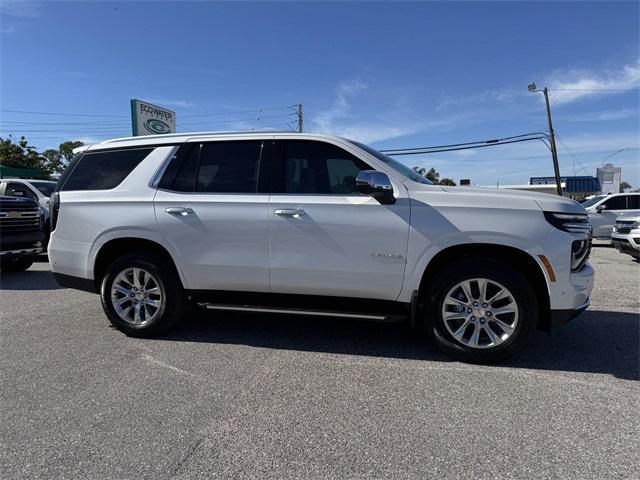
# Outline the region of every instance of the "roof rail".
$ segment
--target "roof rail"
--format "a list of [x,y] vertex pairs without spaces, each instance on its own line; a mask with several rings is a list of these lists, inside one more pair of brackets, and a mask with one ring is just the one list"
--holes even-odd
[[124,137],[102,141],[101,144],[122,142],[140,139],[160,139],[164,138],[187,137],[222,135],[260,134],[269,133],[289,133],[293,134],[299,132],[295,132],[284,130],[252,130],[250,131],[221,131],[199,132],[187,132],[167,134],[151,135],[138,136]]

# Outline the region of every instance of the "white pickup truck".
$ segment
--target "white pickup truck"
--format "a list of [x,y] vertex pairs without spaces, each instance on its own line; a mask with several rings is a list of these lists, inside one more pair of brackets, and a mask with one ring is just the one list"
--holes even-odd
[[584,208],[574,201],[550,195],[434,185],[404,165],[360,143],[341,138],[310,134],[276,133],[215,134],[207,133],[138,137],[113,140],[82,148],[61,179],[52,198],[52,234],[48,251],[52,269],[60,284],[99,293],[108,319],[119,329],[131,336],[160,335],[181,319],[188,301],[210,310],[262,311],[287,314],[387,320],[404,317],[429,333],[439,347],[454,357],[469,361],[496,362],[522,349],[532,331],[564,324],[588,307],[594,272],[588,262],[591,229]]

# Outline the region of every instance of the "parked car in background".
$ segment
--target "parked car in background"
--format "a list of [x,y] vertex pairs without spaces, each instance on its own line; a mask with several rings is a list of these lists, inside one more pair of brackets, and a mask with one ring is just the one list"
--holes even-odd
[[626,214],[618,217],[614,226],[611,238],[613,246],[621,252],[628,254],[640,260],[640,214]]
[[24,179],[0,179],[0,195],[11,196],[25,198],[29,198],[37,202],[42,207],[44,216],[44,236],[43,245],[46,250],[50,233],[49,203],[51,195],[55,189],[57,182],[46,180]]
[[624,214],[640,214],[640,193],[620,193],[622,194],[600,195],[590,199],[582,203],[588,214],[590,222],[593,228],[593,234],[594,238],[607,239],[611,237],[613,227],[618,216]]
[[0,196],[0,269],[4,271],[19,271],[28,269],[34,261],[37,255],[43,251],[43,241],[44,237],[43,224],[43,211],[36,201],[30,198],[22,198],[10,196]]
[[143,337],[161,334],[180,320],[187,302],[215,311],[250,311],[385,320],[406,317],[429,333],[437,345],[450,355],[467,361],[496,362],[520,351],[536,327],[546,330],[566,323],[588,307],[594,272],[588,262],[591,230],[585,210],[574,200],[543,194],[435,185],[403,164],[363,144],[338,137],[292,133],[249,133],[245,134],[183,134],[137,137],[104,142],[83,148],[64,173],[52,198],[52,233],[48,251],[52,272],[61,285],[100,293],[104,312],[114,326],[129,335]]

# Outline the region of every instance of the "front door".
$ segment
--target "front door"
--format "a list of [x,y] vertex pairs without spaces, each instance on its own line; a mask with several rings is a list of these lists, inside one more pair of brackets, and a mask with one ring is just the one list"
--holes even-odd
[[401,184],[393,186],[398,200],[392,205],[382,205],[370,196],[361,195],[356,190],[355,179],[359,170],[372,169],[367,164],[342,148],[326,142],[301,140],[284,140],[276,143],[271,197],[269,204],[270,244],[270,292],[291,293],[385,299],[395,301],[402,287],[406,257],[410,207],[406,192]]
[[[635,209],[633,204],[627,204],[635,201],[637,203],[638,196],[634,199],[632,195],[617,195],[609,198],[600,204],[605,208],[599,211],[596,210],[589,213],[589,220],[592,225],[594,238],[606,238],[611,236],[614,224],[618,216],[627,213],[634,213]],[[636,209],[639,208],[635,204]]]
[[195,143],[182,148],[167,169],[159,186],[154,203],[159,230],[176,253],[189,289],[216,290],[240,290],[267,292],[269,276],[268,195],[257,191],[258,179],[264,153],[262,141],[250,140],[246,141],[219,141],[207,143]]

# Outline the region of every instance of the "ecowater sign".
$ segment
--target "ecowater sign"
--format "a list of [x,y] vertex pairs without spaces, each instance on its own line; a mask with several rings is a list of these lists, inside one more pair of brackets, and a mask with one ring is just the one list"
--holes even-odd
[[136,99],[131,99],[132,128],[134,136],[165,134],[176,132],[176,113],[167,109]]

